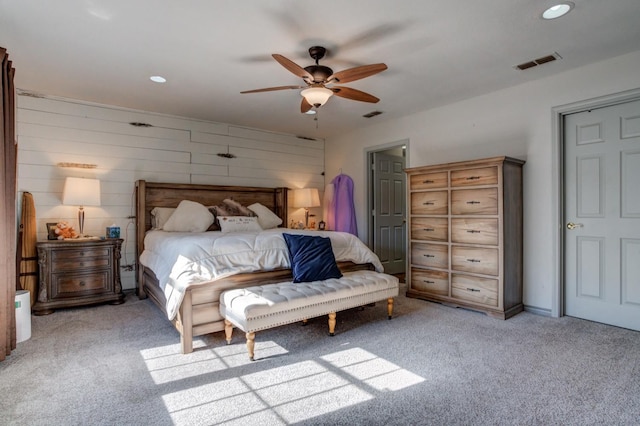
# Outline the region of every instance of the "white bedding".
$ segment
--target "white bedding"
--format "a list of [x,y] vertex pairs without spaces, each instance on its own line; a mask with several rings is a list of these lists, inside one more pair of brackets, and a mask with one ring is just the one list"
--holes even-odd
[[192,285],[197,285],[240,273],[286,268],[290,268],[288,249],[283,237],[282,233],[313,235],[320,235],[331,239],[333,253],[337,261],[351,261],[355,263],[371,263],[379,273],[384,271],[378,258],[365,244],[352,234],[342,232],[301,230],[278,228],[253,233],[247,232],[230,233],[212,232],[197,233],[181,232],[149,231],[145,237],[145,248],[140,257],[140,263],[152,270],[158,279],[167,301],[166,310],[170,320],[174,318],[183,299],[185,289]]

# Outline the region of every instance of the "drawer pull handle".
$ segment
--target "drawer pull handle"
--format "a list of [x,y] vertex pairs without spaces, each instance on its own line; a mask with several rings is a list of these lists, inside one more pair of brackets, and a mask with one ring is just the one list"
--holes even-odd
[[423,230],[427,232],[433,232],[434,230],[434,228],[424,228]]
[[436,282],[429,280],[424,280],[422,281],[428,284],[433,284]]
[[431,184],[435,182],[432,180],[425,180],[421,183],[426,184]]
[[480,292],[480,290],[479,289],[471,288],[467,288],[468,291],[475,292]]
[[481,231],[479,230],[468,230],[465,232],[470,233],[481,233]]
[[429,201],[428,202],[424,202],[423,205],[433,205],[436,203]]
[[436,256],[429,254],[425,254],[422,256],[429,258],[433,258]]
[[468,262],[475,263],[479,263],[482,261],[478,259],[467,259]]
[[467,180],[476,180],[480,179],[480,176],[470,176],[465,179]]
[[83,281],[80,281],[79,284],[80,286],[84,286],[87,284]]
[[478,201],[467,201],[466,204],[470,204],[471,205],[475,204],[479,204],[482,202]]

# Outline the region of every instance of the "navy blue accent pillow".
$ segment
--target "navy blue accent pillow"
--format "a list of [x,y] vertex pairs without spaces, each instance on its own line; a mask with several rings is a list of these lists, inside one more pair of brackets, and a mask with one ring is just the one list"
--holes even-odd
[[330,239],[325,237],[291,234],[284,233],[283,235],[289,251],[294,283],[307,282],[332,278],[339,278],[343,276],[336,263],[332,248]]

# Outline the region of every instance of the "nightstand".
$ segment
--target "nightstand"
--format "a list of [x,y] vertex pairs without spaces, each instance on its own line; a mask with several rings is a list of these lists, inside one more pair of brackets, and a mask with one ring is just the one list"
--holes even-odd
[[38,242],[37,246],[39,269],[39,286],[37,300],[33,307],[33,314],[38,315],[45,315],[53,313],[55,309],[102,303],[120,304],[124,302],[120,278],[120,253],[123,239],[92,240],[84,239],[82,240],[69,240]]

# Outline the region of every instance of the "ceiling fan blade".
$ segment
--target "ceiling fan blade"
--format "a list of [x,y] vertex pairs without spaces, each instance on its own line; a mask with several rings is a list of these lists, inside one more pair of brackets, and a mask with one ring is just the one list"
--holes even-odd
[[330,88],[336,96],[348,99],[365,102],[374,103],[379,102],[379,98],[365,92],[351,88],[345,87],[334,87]]
[[313,76],[307,71],[292,61],[281,55],[277,54],[273,54],[272,57],[284,67],[292,73],[299,77],[300,77],[306,80],[313,80]]
[[305,113],[309,111],[313,106],[303,97],[302,99],[301,108],[301,113]]
[[306,86],[277,86],[279,87],[274,87],[258,89],[239,92],[242,94],[253,93],[282,90],[293,89],[300,89],[308,87]]
[[338,81],[336,82],[344,83],[353,81],[358,80],[381,72],[389,68],[383,63],[378,63],[380,64],[375,64],[360,66],[348,69],[335,73],[327,79],[327,82]]

